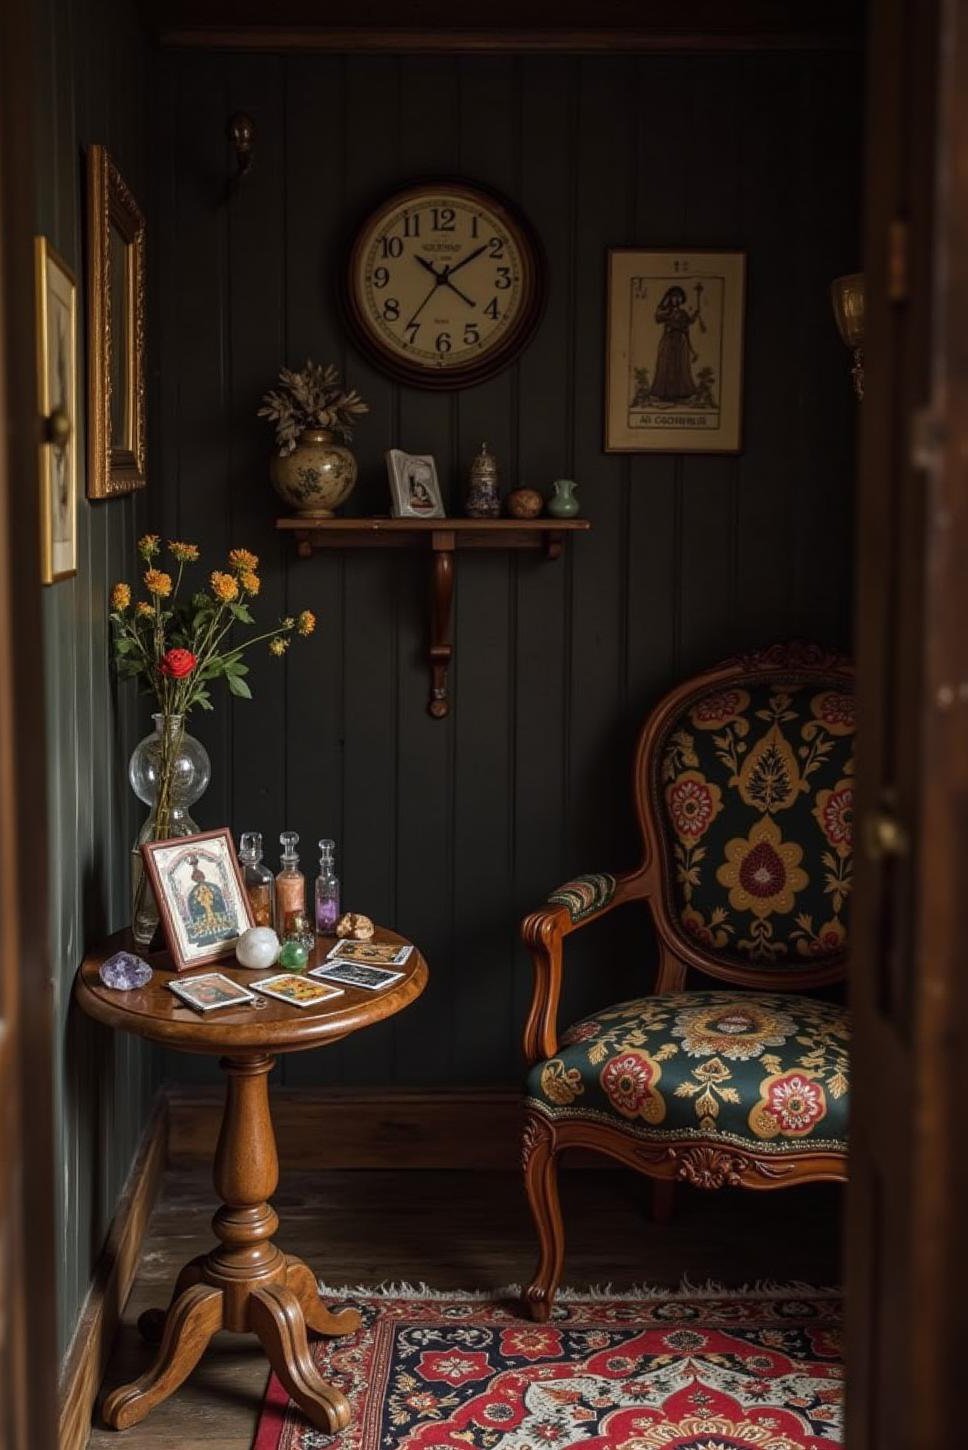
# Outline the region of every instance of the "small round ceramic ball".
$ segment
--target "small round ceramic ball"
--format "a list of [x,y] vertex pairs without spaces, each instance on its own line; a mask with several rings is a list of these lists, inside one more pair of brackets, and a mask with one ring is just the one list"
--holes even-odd
[[542,511],[544,501],[541,494],[536,490],[528,488],[519,488],[508,494],[506,502],[508,514],[513,517],[521,519],[528,519],[537,517]]
[[263,970],[274,964],[280,952],[280,942],[276,933],[271,927],[253,927],[242,933],[237,941],[236,958],[240,965],[246,968]]

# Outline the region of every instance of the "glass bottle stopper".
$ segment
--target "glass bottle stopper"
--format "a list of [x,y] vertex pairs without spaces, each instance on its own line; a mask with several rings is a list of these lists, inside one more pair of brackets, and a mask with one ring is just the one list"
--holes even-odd
[[299,842],[299,835],[291,831],[285,831],[280,834],[280,842],[282,846],[282,860],[288,864],[295,864],[299,859],[295,849]]
[[262,836],[260,832],[243,832],[240,838],[240,859],[252,862],[258,862],[261,858],[263,853]]
[[320,853],[320,867],[326,866],[332,867],[334,861],[335,841],[331,839],[325,838],[319,841],[318,845]]

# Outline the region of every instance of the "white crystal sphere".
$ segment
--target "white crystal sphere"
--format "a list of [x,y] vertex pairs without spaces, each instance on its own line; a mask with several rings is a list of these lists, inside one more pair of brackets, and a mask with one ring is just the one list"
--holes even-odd
[[280,944],[277,934],[271,927],[253,927],[242,933],[237,941],[236,958],[242,967],[254,969],[265,969],[274,964],[279,954]]

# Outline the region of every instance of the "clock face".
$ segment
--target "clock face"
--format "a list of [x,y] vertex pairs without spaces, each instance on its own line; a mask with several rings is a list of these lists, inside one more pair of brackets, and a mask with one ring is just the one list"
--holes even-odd
[[540,247],[527,225],[507,204],[486,192],[458,183],[442,182],[411,187],[390,197],[364,224],[356,239],[350,259],[348,299],[351,317],[366,348],[393,374],[420,385],[455,388],[476,382],[506,366],[528,341],[539,319],[541,302]]

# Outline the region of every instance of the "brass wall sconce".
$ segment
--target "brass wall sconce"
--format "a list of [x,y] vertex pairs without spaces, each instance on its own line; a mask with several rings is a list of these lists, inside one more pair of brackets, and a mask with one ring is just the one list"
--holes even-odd
[[858,401],[864,399],[864,369],[863,352],[864,330],[864,273],[856,273],[839,277],[831,283],[831,300],[837,327],[843,342],[852,352],[851,376]]

